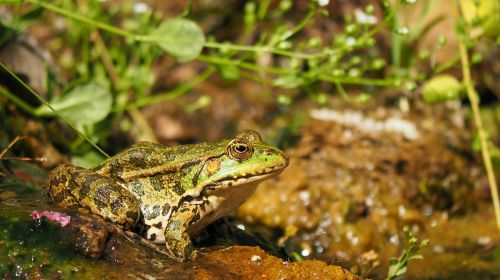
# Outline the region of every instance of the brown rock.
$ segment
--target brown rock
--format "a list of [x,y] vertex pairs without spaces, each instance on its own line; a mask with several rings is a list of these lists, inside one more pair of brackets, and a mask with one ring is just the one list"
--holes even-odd
[[[221,275],[225,279],[251,279],[340,279],[344,280],[351,279],[362,279],[351,273],[345,269],[335,265],[329,265],[323,261],[311,260],[296,262],[286,262],[276,257],[268,255],[261,249],[257,247],[235,246],[223,249],[210,252],[201,256],[198,261],[211,268],[210,270],[205,268],[197,271],[192,275],[194,279],[220,279]],[[218,266],[219,269],[213,269]]]

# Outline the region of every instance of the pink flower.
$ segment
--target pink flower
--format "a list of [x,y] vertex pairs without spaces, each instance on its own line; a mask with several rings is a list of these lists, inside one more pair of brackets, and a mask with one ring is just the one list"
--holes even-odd
[[57,222],[62,226],[60,227],[64,227],[70,223],[71,217],[62,213],[54,211],[41,211],[35,210],[31,212],[31,218],[35,220],[43,218],[41,217],[45,217],[50,221]]

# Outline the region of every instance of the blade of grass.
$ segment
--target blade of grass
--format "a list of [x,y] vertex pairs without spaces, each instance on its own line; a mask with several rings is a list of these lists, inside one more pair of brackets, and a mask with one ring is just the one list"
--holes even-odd
[[4,96],[5,97],[9,100],[11,101],[23,110],[29,113],[34,116],[36,116],[36,110],[31,106],[27,103],[22,100],[4,88],[2,87],[0,87],[0,96]]
[[93,142],[92,143],[91,139],[82,132],[76,128],[76,126],[61,115],[46,101],[37,93],[23,81],[14,73],[6,66],[2,63],[0,61],[0,67],[2,68],[18,82],[24,87],[43,104],[49,108],[55,115],[78,133],[80,137],[84,139],[89,143],[97,150],[101,153],[106,157],[110,156],[106,153],[98,146]]

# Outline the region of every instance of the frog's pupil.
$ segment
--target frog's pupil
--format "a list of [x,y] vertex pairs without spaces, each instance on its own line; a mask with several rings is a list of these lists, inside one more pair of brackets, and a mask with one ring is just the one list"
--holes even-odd
[[236,149],[237,152],[242,153],[246,152],[247,148],[246,146],[242,145],[237,145],[235,149]]

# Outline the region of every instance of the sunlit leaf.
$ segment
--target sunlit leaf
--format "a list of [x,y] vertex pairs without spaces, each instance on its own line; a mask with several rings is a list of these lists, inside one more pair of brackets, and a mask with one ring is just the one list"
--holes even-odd
[[200,27],[194,22],[190,20],[182,18],[175,18],[162,23],[159,27],[151,32],[149,36],[146,36],[146,39],[155,43],[165,51],[173,56],[178,60],[182,62],[188,61],[194,59],[201,53],[205,41],[205,37]]
[[[51,101],[50,104],[60,115],[70,122],[78,126],[92,124],[102,120],[110,113],[112,102],[112,94],[105,88],[93,83],[89,83],[74,87],[68,92],[60,98]],[[53,116],[55,115],[50,109],[43,105],[38,109],[37,113],[42,116]]]

